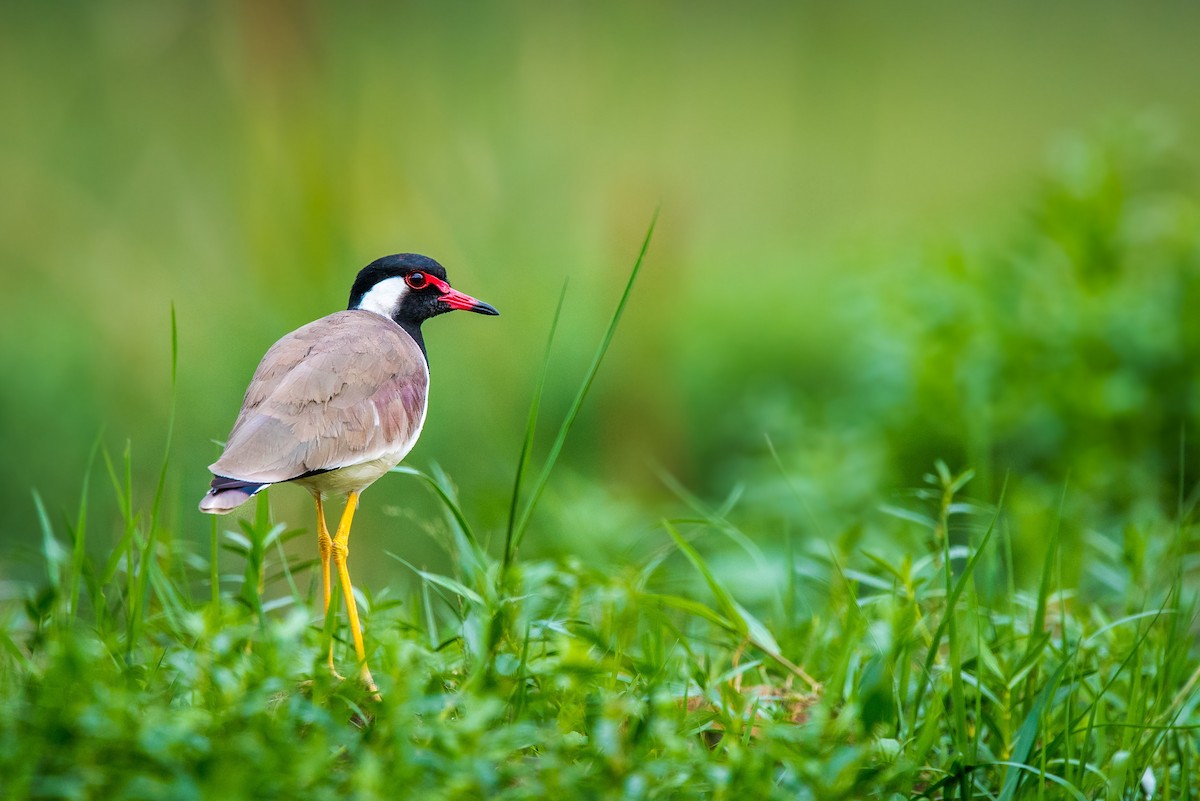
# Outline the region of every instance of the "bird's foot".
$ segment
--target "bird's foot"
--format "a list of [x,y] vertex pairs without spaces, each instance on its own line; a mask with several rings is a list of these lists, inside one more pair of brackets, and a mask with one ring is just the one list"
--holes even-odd
[[360,676],[360,681],[369,694],[369,699],[376,703],[382,702],[382,697],[377,686],[374,682],[369,670],[364,664]]

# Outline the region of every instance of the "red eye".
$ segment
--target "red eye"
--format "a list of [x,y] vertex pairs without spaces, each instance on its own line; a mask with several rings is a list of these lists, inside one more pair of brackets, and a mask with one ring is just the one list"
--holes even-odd
[[428,286],[428,278],[423,272],[414,272],[405,277],[406,282],[409,287],[415,290],[420,290]]

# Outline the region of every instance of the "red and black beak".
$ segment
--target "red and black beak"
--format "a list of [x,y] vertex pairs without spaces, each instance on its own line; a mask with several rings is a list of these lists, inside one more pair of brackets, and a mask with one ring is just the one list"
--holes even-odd
[[487,315],[498,316],[499,312],[493,306],[451,288],[447,292],[443,293],[439,300],[457,310],[465,310]]
[[497,317],[500,313],[492,306],[454,289],[447,283],[429,276],[430,283],[434,283],[440,294],[439,301],[456,310],[464,310]]

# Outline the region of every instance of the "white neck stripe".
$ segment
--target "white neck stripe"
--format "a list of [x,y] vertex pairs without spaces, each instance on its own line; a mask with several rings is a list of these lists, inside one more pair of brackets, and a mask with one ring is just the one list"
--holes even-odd
[[386,279],[376,284],[367,292],[363,296],[356,308],[373,312],[389,318],[393,317],[399,307],[402,300],[409,290],[404,278],[399,276],[395,276]]

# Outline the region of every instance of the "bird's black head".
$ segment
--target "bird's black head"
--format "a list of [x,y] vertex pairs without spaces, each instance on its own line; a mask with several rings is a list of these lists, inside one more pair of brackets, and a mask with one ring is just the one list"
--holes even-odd
[[448,282],[445,269],[433,259],[417,254],[396,254],[377,259],[359,272],[351,290],[348,308],[372,311],[389,317],[412,334],[418,331],[423,321],[436,315],[455,310],[466,310],[489,315],[499,315],[498,311],[490,305],[451,288]]

